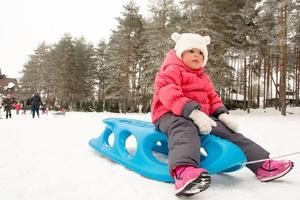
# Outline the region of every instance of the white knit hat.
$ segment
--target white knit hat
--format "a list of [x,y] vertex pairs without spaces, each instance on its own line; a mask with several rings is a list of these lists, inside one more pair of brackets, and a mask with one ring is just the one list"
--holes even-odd
[[205,66],[207,62],[208,58],[208,56],[207,45],[210,44],[210,37],[208,36],[202,36],[198,34],[188,33],[184,33],[180,34],[176,32],[175,32],[171,35],[171,39],[176,42],[174,50],[176,51],[176,54],[179,59],[182,59],[181,56],[184,51],[189,49],[196,48],[200,49],[202,51],[204,58],[203,62],[203,66]]

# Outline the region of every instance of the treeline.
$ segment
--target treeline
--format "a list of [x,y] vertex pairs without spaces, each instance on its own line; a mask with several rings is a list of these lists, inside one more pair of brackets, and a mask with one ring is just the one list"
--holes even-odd
[[[85,38],[73,38],[70,34],[66,34],[55,44],[41,43],[24,66],[23,75],[21,79],[22,95],[25,98],[36,92],[43,92],[45,97],[54,99],[74,110],[87,110],[125,112],[149,111],[153,92],[153,84],[155,75],[169,49],[175,47],[169,37],[174,32],[192,32],[211,36],[212,42],[209,46],[209,60],[207,66],[207,70],[214,82],[216,89],[229,107],[235,107],[239,105],[245,109],[260,107],[277,106],[285,115],[286,97],[286,91],[293,95],[293,104],[299,105],[300,38],[300,3],[296,0],[266,0],[262,1],[256,0],[185,0],[176,3],[172,0],[152,0],[149,9],[149,15],[143,17],[139,12],[139,7],[132,1],[124,6],[116,29],[112,31],[111,36],[108,41],[102,40],[96,45],[87,42]],[[235,98],[236,94],[243,94],[243,100]]]

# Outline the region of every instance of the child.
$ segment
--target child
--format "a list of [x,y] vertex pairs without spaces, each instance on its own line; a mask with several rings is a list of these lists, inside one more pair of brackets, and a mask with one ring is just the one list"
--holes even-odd
[[19,113],[19,112],[21,109],[22,108],[20,103],[18,102],[17,101],[15,105],[16,115],[20,114]]
[[[152,117],[152,121],[157,129],[166,134],[169,139],[169,163],[170,173],[175,181],[175,185],[176,195],[192,195],[200,192],[208,188],[211,180],[207,171],[203,168],[199,168],[200,160],[200,146],[199,135],[205,135],[210,133],[230,141],[239,146],[245,154],[248,161],[267,159],[270,154],[263,148],[238,132],[238,125],[229,114],[215,91],[213,85],[208,76],[204,71],[204,67],[208,59],[208,55],[207,46],[210,42],[210,37],[189,33],[173,33],[171,38],[176,42],[174,50],[170,50],[157,75],[155,81],[155,90],[151,109]],[[246,165],[256,176],[262,182],[274,180],[288,173],[293,168],[293,164],[290,160],[282,161],[268,160],[264,162],[255,163]]]
[[22,114],[26,115],[27,105],[28,104],[24,101],[22,104],[22,106],[21,106],[23,111],[22,111],[21,115]]

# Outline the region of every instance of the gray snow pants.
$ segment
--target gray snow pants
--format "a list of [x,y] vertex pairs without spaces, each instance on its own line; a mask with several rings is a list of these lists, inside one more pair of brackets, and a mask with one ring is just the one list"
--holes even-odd
[[[168,158],[170,170],[175,168],[176,166],[185,165],[190,165],[198,167],[200,163],[200,148],[199,131],[198,127],[194,124],[192,120],[185,118],[181,116],[176,116],[171,113],[167,113],[160,118],[160,119],[156,121],[155,126],[156,128],[167,135],[169,140],[168,144],[169,152]],[[211,134],[215,135],[228,140],[239,146],[246,156],[248,161],[251,161],[268,158],[269,154],[267,151],[257,144],[239,133],[233,131],[225,126],[222,122],[215,118],[211,118],[217,123],[217,126],[212,128]],[[261,166],[262,162],[258,162],[260,163],[249,164],[245,166],[251,170],[251,171],[255,173],[257,169]]]

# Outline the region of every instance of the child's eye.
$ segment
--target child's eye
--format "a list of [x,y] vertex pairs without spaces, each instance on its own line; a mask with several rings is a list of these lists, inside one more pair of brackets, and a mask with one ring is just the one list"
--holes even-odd
[[194,50],[189,50],[189,53],[194,53]]

